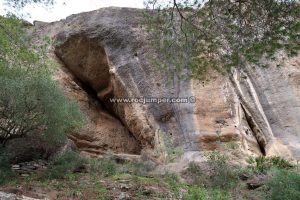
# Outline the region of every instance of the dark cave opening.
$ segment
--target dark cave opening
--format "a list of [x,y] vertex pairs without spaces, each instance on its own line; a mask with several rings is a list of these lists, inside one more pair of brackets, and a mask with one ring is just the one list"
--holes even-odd
[[140,141],[134,137],[134,135],[118,114],[114,108],[114,104],[110,102],[110,98],[114,98],[114,90],[111,86],[111,76],[109,72],[109,62],[104,48],[94,39],[89,38],[82,36],[73,36],[66,41],[55,47],[55,53],[58,58],[63,64],[66,69],[71,73],[73,77],[73,81],[77,83],[80,88],[85,91],[91,101],[97,104],[101,107],[103,111],[121,123],[124,128],[128,131],[129,135],[135,139],[140,147]]

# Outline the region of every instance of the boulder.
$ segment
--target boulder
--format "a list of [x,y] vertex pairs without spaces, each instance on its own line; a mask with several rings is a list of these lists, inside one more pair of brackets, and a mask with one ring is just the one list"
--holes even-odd
[[268,175],[257,175],[250,179],[246,182],[248,189],[253,190],[258,188],[264,185],[264,183],[265,185],[267,181],[271,179],[270,178]]
[[[3,200],[13,200],[11,199],[16,200],[39,200],[39,199],[28,197],[27,197],[23,195],[19,195],[8,193],[0,192],[0,199]],[[47,199],[42,199],[45,200]]]

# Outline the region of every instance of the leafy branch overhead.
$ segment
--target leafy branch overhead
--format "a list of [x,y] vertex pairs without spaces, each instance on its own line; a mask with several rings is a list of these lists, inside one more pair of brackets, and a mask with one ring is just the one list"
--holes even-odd
[[45,6],[54,5],[52,4],[56,1],[54,0],[4,0],[5,4],[11,7],[15,8],[20,9],[24,7],[28,4],[32,4],[32,3],[36,4],[45,5]]
[[198,0],[193,1],[189,0],[174,0],[167,3],[157,0],[147,2],[148,8],[146,23],[148,30],[151,34],[155,46],[160,54],[160,62],[164,65],[170,67],[178,73],[185,69],[189,69],[194,76],[200,77],[205,74],[210,67],[223,71],[229,70],[232,67],[241,67],[247,62],[257,63],[264,56],[272,56],[279,49],[285,49],[288,55],[295,55],[300,48],[299,32],[300,28],[300,7],[296,0],[267,0],[263,1],[259,0],[208,0],[204,1]]

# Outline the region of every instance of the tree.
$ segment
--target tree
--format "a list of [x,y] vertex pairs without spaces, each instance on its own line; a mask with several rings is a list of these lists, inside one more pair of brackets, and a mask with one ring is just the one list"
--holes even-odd
[[32,3],[44,5],[52,5],[54,2],[54,0],[4,0],[5,3],[9,6],[14,8],[18,8],[19,9],[24,7],[28,4]]
[[58,142],[62,142],[67,132],[82,125],[82,115],[79,110],[77,105],[73,102],[69,102],[62,94],[56,83],[50,78],[48,74],[41,72],[29,72],[21,69],[19,72],[1,67],[0,84],[0,143],[4,146],[8,140],[16,138],[31,136],[30,137],[44,136],[49,141]]
[[164,66],[178,76],[191,76],[201,77],[212,67],[223,72],[228,71],[233,67],[242,67],[248,62],[259,63],[260,58],[272,56],[278,49],[285,49],[288,55],[295,55],[300,48],[299,34],[300,26],[300,7],[296,0],[208,0],[175,0],[167,2],[156,0],[149,0],[146,22],[146,26],[159,53],[159,64]]
[[64,141],[65,135],[72,130],[81,126],[84,122],[84,118],[79,109],[78,105],[74,102],[68,100],[62,93],[57,84],[51,77],[51,70],[47,56],[43,54],[42,46],[32,46],[33,43],[24,30],[22,22],[14,16],[8,17],[0,17],[0,23],[3,28],[0,28],[0,144],[5,145],[7,141],[15,138],[26,137],[43,137],[49,142],[53,142],[58,143]]
[[[45,9],[51,8],[51,6],[55,4],[55,0],[3,0],[3,2],[2,4],[6,6],[7,12],[8,13],[13,13],[16,17],[17,15],[20,19],[24,19],[27,18],[31,16],[30,13],[27,13],[23,12],[23,8],[27,5],[32,5],[47,8]],[[0,27],[0,28],[4,28],[2,27]]]

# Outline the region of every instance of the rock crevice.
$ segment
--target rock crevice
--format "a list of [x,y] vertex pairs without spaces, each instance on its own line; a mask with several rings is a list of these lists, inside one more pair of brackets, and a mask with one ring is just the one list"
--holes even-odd
[[[134,116],[135,109],[132,105],[118,104],[112,102],[111,99],[115,98],[128,96],[126,89],[124,89],[120,80],[118,80],[112,72],[114,68],[110,62],[104,48],[99,43],[96,39],[89,38],[85,36],[76,35],[69,38],[67,40],[56,46],[55,53],[59,59],[70,72],[74,80],[97,105],[102,108],[102,112],[105,112],[112,120],[116,121],[122,127],[124,134],[128,134],[130,138],[134,139],[140,148],[150,146],[152,145],[152,138],[145,138],[147,129],[138,117]],[[75,133],[71,137],[72,140],[85,151],[89,153],[102,154],[107,149],[99,148],[93,144],[92,139]],[[139,153],[140,149],[132,153]],[[106,123],[101,125],[105,127]],[[108,145],[104,145],[109,149]],[[133,116],[130,116],[132,112]]]

